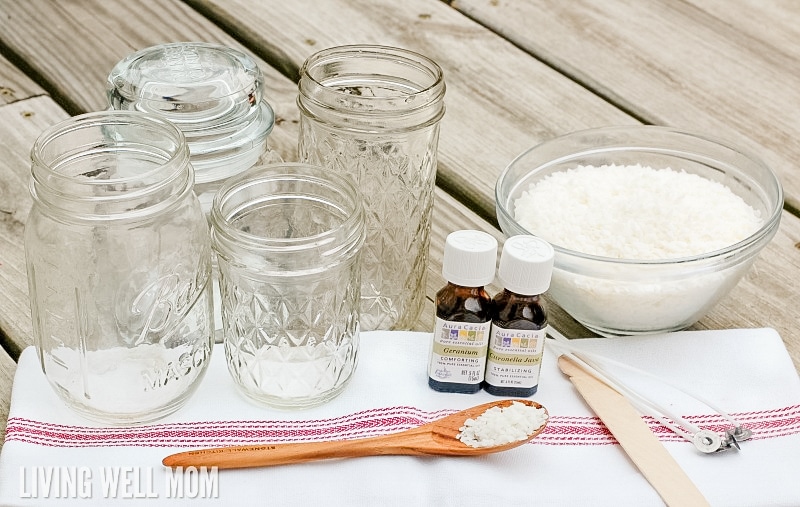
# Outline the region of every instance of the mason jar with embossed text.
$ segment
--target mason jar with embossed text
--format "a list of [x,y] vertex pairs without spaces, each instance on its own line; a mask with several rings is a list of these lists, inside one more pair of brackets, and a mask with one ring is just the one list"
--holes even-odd
[[392,47],[362,45],[335,47],[323,50],[309,57],[300,70],[298,105],[301,113],[299,144],[299,156],[302,161],[318,164],[351,178],[364,195],[367,231],[362,267],[361,320],[363,330],[412,328],[416,321],[424,301],[431,218],[436,175],[439,123],[444,113],[445,84],[441,68],[431,59],[411,51]]
[[110,424],[135,424],[153,421],[180,408],[197,387],[209,363],[213,342],[213,313],[210,288],[210,240],[207,221],[193,189],[193,172],[183,134],[168,121],[140,112],[110,111],[75,116],[42,132],[31,150],[33,206],[25,227],[25,246],[34,335],[44,373],[55,391],[68,406],[88,418]]

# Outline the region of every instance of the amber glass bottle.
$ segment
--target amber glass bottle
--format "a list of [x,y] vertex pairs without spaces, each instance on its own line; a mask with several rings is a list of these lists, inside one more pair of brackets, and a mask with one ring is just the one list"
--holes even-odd
[[498,278],[505,289],[493,299],[494,313],[489,342],[484,388],[489,393],[500,396],[529,397],[537,391],[547,323],[546,310],[541,296],[549,287],[552,272],[554,252],[552,246],[543,240],[532,236],[514,236],[506,241],[501,256]]
[[436,294],[436,319],[428,370],[429,386],[438,392],[474,393],[480,390],[485,370],[487,348],[492,318],[492,299],[483,287],[494,279],[497,250],[497,242],[491,235],[478,231],[465,230],[451,233],[446,239],[443,263],[443,274],[448,283]]

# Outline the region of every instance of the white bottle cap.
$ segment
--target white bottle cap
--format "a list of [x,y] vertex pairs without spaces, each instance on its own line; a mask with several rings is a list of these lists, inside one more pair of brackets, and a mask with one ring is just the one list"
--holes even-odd
[[442,273],[447,282],[466,287],[481,287],[494,281],[497,253],[497,241],[489,234],[481,231],[471,230],[459,230],[451,233],[447,236],[444,251]]
[[554,260],[554,248],[547,242],[537,237],[528,235],[518,235],[507,239],[504,245],[500,260],[498,278],[504,288],[514,293],[522,295],[538,295],[543,293],[549,288],[551,279]]

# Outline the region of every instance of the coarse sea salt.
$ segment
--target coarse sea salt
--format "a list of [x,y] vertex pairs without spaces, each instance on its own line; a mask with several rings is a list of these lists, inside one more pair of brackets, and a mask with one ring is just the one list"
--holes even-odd
[[467,419],[457,435],[460,441],[471,447],[477,448],[498,446],[526,439],[543,425],[547,419],[547,412],[543,409],[515,401],[511,405],[504,407],[495,406],[488,409],[475,419]]
[[623,259],[652,260],[686,257],[715,251],[745,239],[759,228],[763,220],[759,213],[724,185],[695,174],[669,169],[656,169],[640,165],[613,165],[581,166],[554,173],[531,185],[515,202],[515,218],[524,228],[559,246],[588,254]]
[[[695,263],[673,262],[677,259],[706,254],[738,243],[754,233],[762,226],[764,218],[725,185],[697,175],[671,169],[656,169],[643,165],[586,165],[553,173],[530,187],[515,203],[515,218],[526,229],[560,247],[608,258],[625,259],[626,263],[584,262],[568,255],[560,257],[567,263],[559,265],[558,253],[549,294],[577,320],[595,332],[609,336],[673,331],[688,326],[705,314],[747,271],[756,257],[749,256],[739,263],[739,255],[700,260]],[[651,264],[638,261],[667,261]]]

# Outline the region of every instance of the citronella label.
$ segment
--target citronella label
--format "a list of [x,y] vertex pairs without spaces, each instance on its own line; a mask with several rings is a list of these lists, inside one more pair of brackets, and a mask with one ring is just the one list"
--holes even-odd
[[487,348],[491,326],[491,322],[481,323],[472,323],[447,321],[437,317],[434,329],[433,344],[428,373],[430,378],[440,382],[471,384],[477,384],[483,380],[486,363]]
[[531,388],[538,385],[546,330],[530,330],[508,329],[495,325],[491,329],[485,377],[486,382],[496,387],[523,388]]

